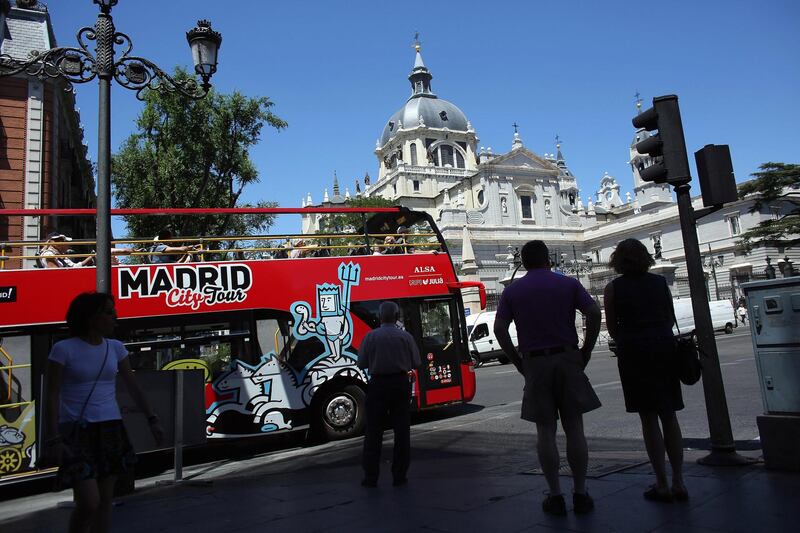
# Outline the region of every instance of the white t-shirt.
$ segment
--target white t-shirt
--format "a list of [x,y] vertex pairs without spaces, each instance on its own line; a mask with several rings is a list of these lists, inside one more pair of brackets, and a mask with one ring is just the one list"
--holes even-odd
[[[97,422],[121,419],[120,409],[116,401],[115,385],[119,362],[127,357],[128,353],[123,343],[113,339],[106,339],[99,345],[92,345],[77,337],[73,337],[55,343],[48,359],[64,366],[61,390],[59,423],[78,421],[85,402],[83,420],[87,422]],[[100,369],[108,347],[108,357],[101,373]],[[97,377],[97,383],[87,402],[87,398]]]

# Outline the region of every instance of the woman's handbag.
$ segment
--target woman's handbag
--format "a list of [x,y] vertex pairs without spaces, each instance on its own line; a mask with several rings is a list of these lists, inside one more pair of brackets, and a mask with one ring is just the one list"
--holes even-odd
[[697,347],[693,335],[686,337],[677,336],[675,340],[676,342],[675,352],[679,379],[684,385],[694,385],[700,380],[702,373],[702,366],[700,361]]
[[686,385],[694,385],[700,380],[702,373],[702,366],[699,357],[698,349],[693,334],[685,335],[680,335],[680,330],[675,319],[676,330],[678,328],[678,336],[675,337],[675,356],[674,360],[677,367],[677,374],[681,382]]

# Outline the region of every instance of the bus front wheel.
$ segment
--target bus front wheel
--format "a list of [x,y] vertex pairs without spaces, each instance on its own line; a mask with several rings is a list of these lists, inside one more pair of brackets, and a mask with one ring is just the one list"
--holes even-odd
[[364,391],[356,385],[347,385],[340,389],[334,389],[323,392],[322,396],[316,404],[315,423],[318,435],[325,440],[336,440],[348,438],[362,434],[365,423],[365,414],[366,396]]

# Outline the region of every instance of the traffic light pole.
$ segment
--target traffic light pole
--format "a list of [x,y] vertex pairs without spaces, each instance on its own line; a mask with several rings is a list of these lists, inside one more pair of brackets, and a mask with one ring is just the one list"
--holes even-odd
[[697,219],[691,202],[690,185],[686,183],[674,186],[676,193],[694,316],[698,348],[701,353],[703,388],[710,434],[711,448],[710,454],[697,461],[702,464],[718,466],[749,464],[751,460],[738,454],[735,447],[717,349],[710,312],[704,274],[695,223]]

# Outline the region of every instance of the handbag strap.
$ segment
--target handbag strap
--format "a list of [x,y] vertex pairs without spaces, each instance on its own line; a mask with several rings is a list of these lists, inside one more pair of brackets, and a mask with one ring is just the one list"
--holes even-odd
[[105,354],[101,365],[95,378],[91,389],[83,405],[79,416],[77,422],[81,422],[87,406],[90,399],[94,391],[104,369],[106,365],[108,357],[109,351],[109,344],[108,339],[104,339],[105,341]]

